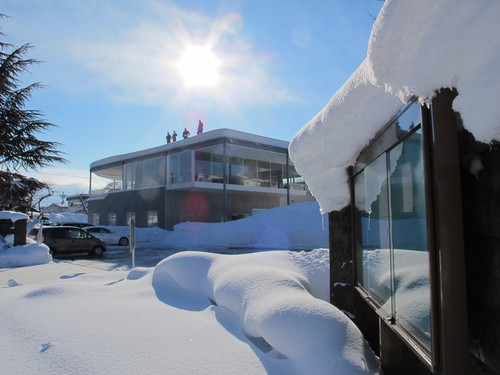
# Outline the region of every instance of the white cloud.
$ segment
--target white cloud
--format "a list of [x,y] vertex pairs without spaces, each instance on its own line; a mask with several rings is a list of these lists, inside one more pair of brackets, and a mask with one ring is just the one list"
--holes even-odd
[[58,168],[42,168],[36,171],[32,171],[25,173],[27,176],[35,178],[49,184],[53,190],[64,191],[69,194],[84,193],[88,192],[89,186],[89,171],[81,170]]

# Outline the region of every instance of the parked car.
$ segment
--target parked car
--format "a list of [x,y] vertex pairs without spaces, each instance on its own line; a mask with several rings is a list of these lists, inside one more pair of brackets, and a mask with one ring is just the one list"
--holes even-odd
[[[63,253],[87,253],[91,255],[101,256],[107,249],[106,243],[100,239],[94,236],[82,229],[77,227],[61,226],[48,226],[42,228],[42,242],[48,246],[52,255]],[[35,228],[30,231],[29,236],[33,239],[37,239],[39,228]]]
[[56,225],[61,226],[70,226],[82,228],[89,227],[93,225],[94,224],[82,222],[62,222],[64,223],[59,223]]
[[127,246],[129,243],[129,238],[125,235],[114,232],[107,228],[99,226],[94,226],[90,227],[83,228],[88,232],[97,237],[101,239],[109,245],[113,245],[117,244],[121,246]]

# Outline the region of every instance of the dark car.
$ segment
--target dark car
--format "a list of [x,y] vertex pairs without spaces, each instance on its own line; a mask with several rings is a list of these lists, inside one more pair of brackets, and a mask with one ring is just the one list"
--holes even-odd
[[[42,232],[43,239],[42,242],[48,246],[52,255],[63,253],[87,253],[90,255],[95,255],[100,256],[107,250],[105,242],[82,229],[77,227],[61,226],[49,226],[47,227],[43,227]],[[36,239],[39,228],[34,228],[30,233],[31,238]]]

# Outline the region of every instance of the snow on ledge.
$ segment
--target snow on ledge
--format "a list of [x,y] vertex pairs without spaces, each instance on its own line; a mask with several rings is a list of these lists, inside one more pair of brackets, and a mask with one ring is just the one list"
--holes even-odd
[[19,220],[27,220],[29,219],[28,215],[27,215],[23,213],[12,211],[0,211],[0,220],[6,220],[10,219],[13,222],[15,222]]
[[295,136],[289,147],[291,158],[298,171],[305,179],[312,193],[320,203],[322,212],[339,210],[348,205],[350,197],[348,189],[346,170],[381,127],[414,95],[422,103],[428,103],[438,89],[455,87],[459,94],[453,102],[453,108],[460,113],[465,127],[480,141],[488,143],[493,140],[500,140],[500,107],[496,103],[500,85],[500,37],[500,24],[496,21],[500,10],[500,0],[482,0],[457,2],[452,0],[386,0],[373,28],[369,43],[368,55],[365,60],[322,110]]

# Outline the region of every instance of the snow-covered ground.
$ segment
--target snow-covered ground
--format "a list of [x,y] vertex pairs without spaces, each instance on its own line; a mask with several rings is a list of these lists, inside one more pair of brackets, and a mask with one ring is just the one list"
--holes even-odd
[[[225,224],[184,223],[171,232],[154,229],[138,229],[138,240],[153,246],[179,247],[180,251],[163,260],[155,267],[115,271],[105,271],[76,266],[74,262],[53,262],[32,267],[37,271],[59,276],[55,279],[37,283],[24,283],[23,278],[30,267],[17,268],[19,277],[14,276],[0,289],[1,329],[0,351],[4,360],[0,366],[0,373],[31,374],[160,374],[379,374],[379,362],[354,324],[341,312],[329,303],[329,254],[326,248],[304,251],[269,250],[269,248],[297,250],[301,244],[308,250],[319,244],[328,247],[327,216],[321,217],[317,203],[304,203],[258,213],[253,217]],[[211,247],[254,247],[248,254],[232,255],[215,254],[209,251]],[[15,276],[16,269],[0,269]]]

